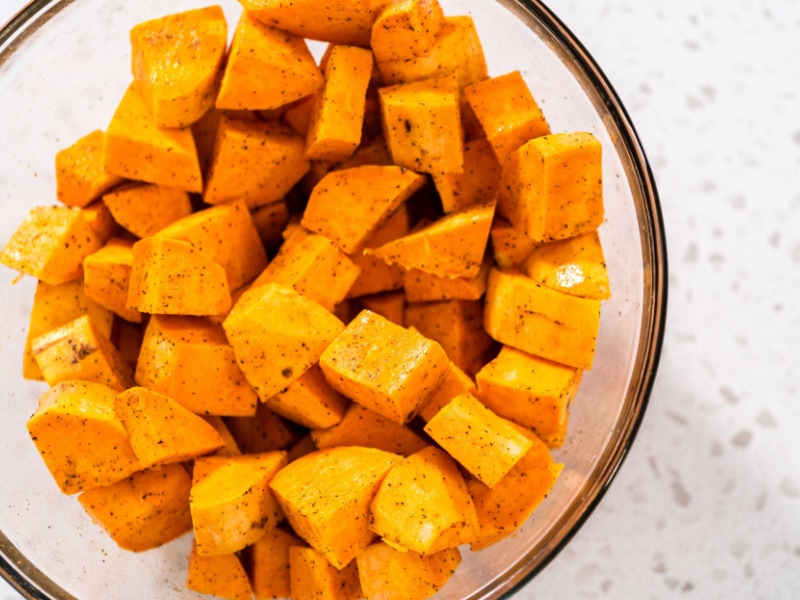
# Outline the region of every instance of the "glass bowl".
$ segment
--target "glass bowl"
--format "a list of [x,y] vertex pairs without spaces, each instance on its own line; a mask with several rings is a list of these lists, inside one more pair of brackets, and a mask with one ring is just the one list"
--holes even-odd
[[[654,180],[632,125],[614,90],[581,44],[545,5],[535,0],[440,0],[447,15],[472,14],[480,34],[491,76],[520,69],[554,131],[592,131],[603,143],[606,220],[600,230],[611,280],[612,298],[604,303],[596,358],[573,403],[567,442],[553,454],[566,467],[552,492],[517,534],[477,554],[465,551],[462,566],[435,598],[473,600],[506,597],[525,584],[564,547],[600,500],[629,449],[644,412],[656,372],[665,321],[667,272],[663,227]],[[31,206],[55,203],[54,153],[96,128],[105,128],[130,78],[128,30],[136,23],[160,15],[209,4],[198,0],[35,0],[0,31],[0,246],[5,244]],[[26,598],[188,599],[195,596],[184,588],[190,535],[140,555],[122,551],[86,515],[74,498],[60,494],[28,437],[25,426],[45,385],[21,379],[21,355],[36,281],[5,268],[0,270],[0,378],[0,572]],[[220,2],[233,25],[240,10],[237,2]]]

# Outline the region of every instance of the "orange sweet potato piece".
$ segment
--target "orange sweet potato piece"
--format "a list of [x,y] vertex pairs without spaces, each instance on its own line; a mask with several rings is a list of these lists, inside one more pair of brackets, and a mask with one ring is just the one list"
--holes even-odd
[[242,453],[235,438],[233,436],[225,421],[222,417],[215,415],[204,415],[204,419],[213,427],[224,441],[224,445],[212,453],[211,456],[231,457],[241,455]]
[[137,24],[130,32],[133,77],[142,83],[141,90],[158,126],[164,128],[181,128],[196,122],[214,105],[227,49],[227,26],[224,13],[219,5],[202,8],[164,16]]
[[425,431],[444,449],[473,475],[490,488],[494,488],[532,446],[531,440],[520,432],[512,423],[498,416],[486,407],[476,398],[469,394],[462,394],[453,399],[430,420],[425,427]]
[[498,266],[504,270],[521,270],[527,259],[533,251],[537,244],[522,231],[515,228],[506,220],[497,216],[492,225],[490,234],[492,250],[492,254]]
[[318,93],[314,93],[294,102],[286,108],[282,116],[283,121],[292,128],[295,132],[304,137],[308,134],[311,124],[312,116]]
[[138,311],[132,310],[127,307],[127,302],[130,274],[133,258],[132,247],[134,242],[121,238],[112,238],[102,248],[85,258],[83,262],[84,278],[84,291],[87,297],[128,321],[138,323],[142,322],[142,314]]
[[131,444],[138,459],[145,468],[183,461],[212,452],[224,446],[224,440],[210,424],[201,417],[194,414],[167,396],[141,387],[133,387],[118,395],[114,403],[114,409],[128,432]]
[[344,327],[341,321],[319,304],[284,286],[274,283],[269,283],[244,293],[222,324],[241,369],[261,399],[265,401],[294,381],[318,361],[322,353]]
[[425,302],[447,300],[479,300],[485,293],[491,262],[485,257],[480,269],[475,277],[449,277],[436,275],[414,268],[405,271],[403,277],[403,286],[408,302]]
[[199,161],[191,129],[187,127],[166,129],[159,128],[143,96],[140,82],[133,81],[123,96],[106,131],[104,151],[104,168],[112,173],[129,179],[179,188],[191,192],[202,192],[203,184]]
[[478,524],[477,514],[463,478],[456,463],[446,452],[435,446],[429,446],[408,457],[389,471],[378,490],[371,505],[370,516],[370,528],[389,543],[423,554],[431,554],[471,542],[477,534]]
[[375,539],[375,535],[369,528],[369,507],[373,497],[386,474],[402,457],[381,450],[352,446],[326,449],[303,456],[279,471],[270,484],[290,524],[298,535],[324,556],[337,569],[343,568]]
[[191,512],[198,553],[202,555],[229,554],[243,549],[276,527],[283,516],[274,495],[269,487],[269,483],[277,472],[288,463],[285,451],[263,453],[228,457],[208,457],[197,459],[190,497]]
[[239,558],[235,553],[206,556],[199,554],[195,543],[193,543],[189,557],[188,565],[187,588],[204,594],[208,594],[231,600],[252,600],[253,592],[248,576]]
[[174,221],[191,214],[192,206],[189,194],[185,190],[153,184],[130,184],[103,195],[103,202],[108,208],[116,222],[139,238],[151,236]]
[[140,552],[160,546],[190,531],[192,527],[189,500],[191,477],[181,464],[172,464],[163,467],[143,470],[133,474],[129,477],[111,485],[86,491],[77,498],[84,509],[112,538],[123,549],[135,552]]
[[251,211],[252,219],[263,245],[268,252],[272,252],[279,247],[282,241],[282,232],[288,223],[290,214],[288,204],[284,198],[266,205],[261,206]]
[[261,453],[287,449],[297,443],[303,435],[304,429],[274,412],[264,403],[258,403],[254,417],[226,417],[225,422],[242,452],[246,454]]
[[291,599],[296,600],[360,600],[362,597],[357,566],[355,561],[339,569],[329,563],[321,553],[312,548],[298,546],[294,546],[289,549]]
[[507,273],[494,269],[490,273],[485,302],[484,323],[487,333],[499,342],[538,356],[573,367],[588,370],[592,367],[600,321],[601,300],[578,298],[544,286],[523,275]]
[[425,183],[425,177],[412,171],[396,166],[365,165],[357,167],[330,172],[314,187],[303,215],[301,223],[309,230],[326,236],[335,242],[344,253],[351,254],[359,252],[375,231],[399,206]]
[[484,137],[465,141],[463,148],[464,167],[462,173],[453,173],[433,174],[433,179],[445,213],[456,211],[473,205],[491,200],[495,197],[499,183],[501,170],[500,165],[489,142]]
[[415,414],[419,406],[434,390],[440,382],[447,364],[446,354],[439,344],[367,310],[363,310],[331,343],[320,358],[320,365],[330,385],[351,399],[397,423],[404,424]]
[[323,84],[323,77],[303,37],[266,25],[255,17],[259,14],[248,10],[242,13],[234,34],[216,105],[218,109],[235,110],[264,110],[275,109],[319,91]]
[[88,315],[84,315],[31,340],[31,350],[45,380],[51,386],[63,381],[80,380],[104,384],[120,392],[133,384],[133,373],[128,363],[124,361],[108,338],[101,334],[93,324]]
[[341,421],[347,409],[348,401],[328,384],[318,364],[316,364],[285,388],[264,402],[273,411],[303,426],[311,428],[326,428],[334,426]]
[[58,152],[55,159],[56,198],[67,206],[82,207],[86,206],[116,185],[122,182],[123,178],[106,171],[103,166],[103,152],[105,133],[101,130],[95,130],[78,140],[70,146]]
[[102,384],[79,381],[70,381],[57,384],[41,395],[36,411],[27,423],[28,432],[49,471],[62,492],[70,494],[98,487],[110,485],[127,477],[142,468],[130,443],[128,433],[114,410],[114,401],[118,392]]
[[139,385],[168,396],[194,413],[206,415],[239,416],[251,416],[255,414],[258,397],[244,376],[236,361],[233,349],[228,342],[222,326],[204,317],[152,315],[146,327],[136,368],[136,380]]
[[559,240],[592,231],[601,225],[604,217],[602,183],[601,144],[591,133],[585,132],[551,134],[535,138],[510,153],[505,163],[498,198],[498,213],[535,242]]
[[276,527],[253,543],[247,550],[244,561],[250,576],[254,596],[257,600],[279,598],[289,598],[291,593],[290,584],[290,568],[289,549],[294,546],[305,546],[304,542],[294,534],[280,527]]
[[380,315],[392,322],[402,326],[406,325],[404,316],[406,303],[405,294],[401,291],[395,291],[366,296],[359,298],[360,303],[363,308]]
[[473,395],[477,395],[477,387],[474,381],[466,374],[452,361],[450,361],[440,384],[434,392],[421,406],[419,410],[419,416],[426,422],[430,420],[445,406],[454,398],[462,394],[468,393]]
[[212,107],[197,121],[190,126],[194,138],[201,170],[204,175],[206,174],[212,153],[217,134],[218,127],[224,111]]
[[373,57],[369,50],[355,46],[335,45],[330,51],[325,68],[325,83],[321,92],[317,95],[306,140],[306,158],[330,162],[340,162],[350,157],[358,146],[361,140],[364,118],[365,100],[373,66]]
[[85,257],[102,247],[112,234],[114,225],[110,215],[101,203],[88,208],[52,206],[39,206],[32,208],[0,252],[0,263],[34,277],[51,285],[57,285],[80,278],[82,274],[82,264]]
[[427,444],[420,436],[407,427],[390,420],[375,412],[356,403],[352,403],[347,410],[340,422],[327,429],[315,429],[311,431],[311,436],[317,448],[322,449],[340,446],[357,446],[375,448],[404,456],[408,456],[424,448]]
[[361,587],[366,598],[379,598],[383,600],[424,600],[434,595],[450,578],[455,572],[461,561],[461,556],[457,548],[453,548],[439,552],[425,555],[410,551],[401,551],[391,547],[381,540],[367,547],[356,559]]
[[250,114],[240,114],[233,116],[225,114],[220,120],[207,174],[204,201],[215,205],[242,199],[251,209],[281,200],[298,181],[308,172],[310,165],[304,154],[305,143],[303,138],[290,128],[279,121],[263,121]]
[[438,0],[396,0],[387,3],[376,19],[371,31],[370,45],[377,59],[382,62],[393,61],[413,61],[428,54],[436,40],[444,24],[444,14]]

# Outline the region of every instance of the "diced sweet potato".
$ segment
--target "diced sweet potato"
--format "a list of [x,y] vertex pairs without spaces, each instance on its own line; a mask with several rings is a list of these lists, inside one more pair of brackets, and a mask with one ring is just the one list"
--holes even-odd
[[357,566],[355,561],[341,568],[337,568],[329,563],[322,554],[313,548],[294,546],[289,549],[291,599],[296,600],[358,600],[362,597]]
[[121,548],[139,553],[160,546],[190,531],[192,527],[189,500],[191,477],[181,464],[172,464],[163,467],[143,470],[109,486],[88,490],[78,496],[78,500],[87,513],[102,527]]
[[444,14],[438,0],[396,0],[387,3],[376,19],[372,27],[370,45],[377,59],[382,62],[393,61],[414,61],[428,54],[433,46],[444,24]]
[[434,390],[440,382],[447,364],[447,357],[439,344],[365,309],[333,341],[320,358],[320,364],[328,382],[336,389],[353,400],[397,423],[404,424],[415,414],[418,407]]
[[477,395],[477,387],[471,378],[467,375],[452,361],[450,361],[440,384],[431,396],[421,406],[419,410],[419,415],[423,420],[428,421],[433,418],[436,414],[454,398],[462,394],[468,393],[473,395]]
[[123,178],[106,171],[103,165],[103,152],[105,133],[101,130],[95,130],[78,140],[70,146],[58,152],[55,159],[56,198],[67,206],[82,207],[86,206],[116,185],[122,182]]
[[406,300],[403,291],[396,291],[372,295],[359,298],[360,303],[363,308],[380,315],[392,322],[405,327],[405,320],[404,316],[405,312]]
[[213,595],[231,600],[252,600],[253,592],[248,576],[237,554],[225,554],[209,556],[198,554],[196,544],[193,544],[190,552],[188,564],[187,588],[205,594]]
[[253,222],[258,232],[263,245],[268,252],[272,252],[279,247],[282,240],[282,231],[287,224],[289,219],[289,208],[286,200],[281,199],[267,205],[261,206],[251,211]]
[[495,487],[532,446],[531,440],[517,430],[512,423],[496,415],[471,394],[462,394],[453,399],[430,420],[425,427],[425,431],[454,458],[472,474],[490,488]]
[[196,461],[190,499],[191,512],[198,553],[202,555],[229,554],[243,549],[276,527],[283,516],[269,485],[275,474],[287,464],[286,452],[281,451],[229,457],[204,457]]
[[589,232],[600,226],[604,217],[602,183],[602,148],[596,137],[587,132],[553,134],[534,138],[511,153],[505,163],[498,195],[498,213],[536,242],[558,240]]
[[492,200],[496,194],[499,183],[501,168],[492,148],[488,141],[484,137],[465,141],[463,149],[464,165],[462,173],[433,174],[433,179],[445,213],[456,211],[480,203]]
[[37,409],[27,423],[28,432],[43,460],[62,492],[70,494],[115,483],[143,468],[132,449],[127,431],[114,411],[114,402],[118,392],[102,384],[79,381],[70,381],[57,384],[45,392],[40,399]]
[[492,225],[490,234],[492,249],[492,254],[499,267],[504,270],[522,270],[526,260],[537,245],[524,232],[515,228],[507,221],[500,217],[496,217]]
[[282,417],[273,411],[264,403],[258,403],[254,417],[226,417],[225,422],[243,453],[252,454],[288,449],[299,441],[305,431],[298,425]]
[[369,506],[382,480],[393,465],[402,460],[400,456],[380,450],[353,446],[332,448],[311,453],[291,463],[279,471],[270,484],[289,522],[297,534],[319,552],[337,569],[343,568],[375,539],[375,535],[369,528]]
[[258,397],[244,376],[236,361],[233,349],[228,342],[222,326],[206,318],[184,316],[152,315],[147,324],[136,368],[136,380],[138,384],[165,395],[197,414],[231,416],[251,416],[255,414]]
[[370,514],[370,528],[386,541],[415,552],[431,554],[471,542],[477,534],[478,521],[472,499],[456,463],[446,452],[434,446],[428,446],[410,456],[392,468],[384,479],[371,505]]
[[222,417],[215,415],[204,415],[204,419],[213,427],[224,441],[224,445],[212,453],[211,456],[216,456],[227,457],[238,456],[242,454],[237,442],[233,436],[225,421]]
[[286,107],[282,117],[283,121],[291,127],[296,132],[303,137],[307,136],[311,123],[312,116],[318,93],[314,93],[294,102],[290,105]]
[[192,206],[188,192],[179,188],[167,187],[154,184],[130,184],[103,195],[103,202],[108,208],[115,221],[124,228],[140,238],[151,236],[174,221],[191,214]]
[[85,258],[83,262],[84,278],[84,291],[87,297],[128,321],[138,323],[142,321],[141,312],[127,308],[130,274],[133,258],[132,247],[134,242],[121,238],[112,238],[102,248]]
[[254,596],[258,600],[271,600],[275,598],[289,598],[291,594],[290,583],[290,570],[289,549],[294,546],[305,546],[304,542],[295,535],[280,527],[276,527],[253,543],[247,550],[244,561],[248,568]]
[[328,384],[318,364],[316,364],[285,388],[267,400],[266,405],[275,412],[301,425],[311,428],[326,428],[334,426],[341,421],[347,408],[348,400]]
[[482,298],[485,292],[491,264],[490,260],[485,257],[478,274],[473,277],[452,277],[434,275],[421,270],[413,268],[406,271],[403,276],[403,286],[407,301],[412,302],[424,302],[448,300],[478,300]]

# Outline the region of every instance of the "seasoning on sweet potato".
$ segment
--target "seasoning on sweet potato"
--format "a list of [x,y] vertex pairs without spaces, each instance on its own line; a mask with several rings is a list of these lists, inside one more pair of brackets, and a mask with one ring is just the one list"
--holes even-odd
[[489,487],[494,488],[532,446],[531,440],[524,435],[510,422],[500,417],[487,408],[476,398],[470,394],[463,394],[454,398],[427,423],[425,430],[434,440],[473,475]]
[[456,211],[473,205],[491,200],[495,197],[500,179],[501,167],[488,140],[483,138],[464,141],[463,152],[464,165],[462,173],[451,173],[433,174],[433,179],[445,213]]
[[382,62],[393,61],[413,61],[428,54],[436,40],[444,24],[444,14],[438,0],[395,0],[387,3],[376,19],[371,31],[370,45],[377,59]]
[[188,561],[187,588],[203,594],[208,594],[231,600],[252,600],[253,592],[247,573],[243,566],[239,557],[235,553],[206,556],[199,554],[195,543],[193,542]]
[[214,428],[200,416],[194,414],[169,397],[142,387],[132,387],[118,395],[114,403],[114,409],[129,434],[131,444],[137,457],[144,468],[185,461],[214,451],[223,446],[224,441]]
[[134,243],[127,305],[129,309],[152,314],[169,314],[203,316],[226,314],[231,308],[231,298],[225,268],[187,242],[175,239],[150,237]]
[[28,432],[49,471],[62,492],[69,494],[112,484],[143,468],[133,450],[126,430],[113,408],[117,391],[102,384],[80,381],[70,381],[57,384],[41,395],[36,411],[27,423]]
[[386,600],[424,600],[434,595],[453,575],[461,561],[461,556],[457,548],[453,548],[439,552],[425,555],[410,551],[401,551],[391,547],[382,541],[378,541],[368,547],[356,558],[361,586],[365,597]]
[[127,300],[130,274],[133,257],[132,248],[134,242],[121,238],[111,238],[102,248],[86,257],[83,262],[84,278],[84,291],[87,297],[128,321],[138,323],[142,321],[142,314],[138,311],[132,310],[127,307]]
[[335,242],[344,253],[353,254],[361,250],[378,227],[407,199],[425,183],[424,176],[398,166],[366,165],[330,172],[314,187],[300,222],[309,230],[326,236]]
[[597,230],[566,239],[539,245],[525,261],[525,272],[533,279],[551,288],[580,297],[604,300],[610,297],[609,279],[602,247]]
[[392,264],[397,264],[406,269],[418,269],[442,277],[461,277],[470,278],[478,275],[482,266],[496,204],[492,201],[473,206],[451,213],[428,225],[416,230],[405,236],[371,251],[377,256]]
[[463,141],[458,92],[455,77],[451,75],[384,87],[378,89],[384,136],[394,163],[402,167],[431,174],[462,173],[464,169]]
[[535,242],[559,240],[589,232],[600,226],[604,219],[602,180],[601,144],[595,136],[587,132],[552,134],[534,138],[509,154],[504,166],[498,197],[498,213]]
[[478,522],[473,502],[456,462],[443,450],[435,446],[427,446],[393,467],[384,479],[373,500],[370,511],[370,528],[387,542],[423,554],[431,554],[471,542],[477,534]]
[[294,546],[289,549],[291,599],[296,600],[359,600],[363,597],[361,591],[357,566],[355,561],[341,568],[337,568],[329,563],[322,554],[313,548]]
[[206,177],[204,202],[215,205],[242,199],[251,209],[281,200],[298,181],[308,172],[310,164],[304,155],[305,142],[303,138],[286,125],[278,121],[263,121],[248,113],[240,113],[235,116],[227,114],[221,117]]
[[255,415],[248,417],[225,417],[225,423],[243,453],[252,454],[288,449],[300,440],[305,430],[296,424],[282,417],[270,409],[264,402],[258,404]]
[[275,474],[288,463],[285,451],[270,452],[229,457],[204,457],[196,460],[190,499],[191,512],[198,553],[202,555],[216,555],[236,552],[253,543],[275,527],[284,518],[269,485]]
[[406,303],[406,299],[403,291],[394,291],[360,297],[359,301],[362,307],[380,315],[392,322],[405,327],[405,320],[404,316]]
[[135,552],[142,552],[162,545],[190,531],[192,527],[189,500],[191,477],[181,464],[172,464],[161,467],[140,471],[112,485],[85,491],[78,498],[79,503],[95,522],[101,526],[121,548]]
[[244,376],[236,361],[233,349],[228,342],[222,326],[202,317],[163,315],[152,315],[146,327],[136,367],[136,380],[138,384],[169,397],[194,413],[205,415],[238,416],[251,416],[255,414],[258,397]]
[[56,196],[59,201],[68,206],[81,207],[86,206],[116,185],[122,182],[123,178],[107,172],[103,166],[103,152],[105,133],[98,129],[81,138],[70,146],[56,153],[55,162]]
[[373,59],[371,51],[354,46],[336,45],[331,48],[325,68],[325,84],[316,98],[306,142],[305,156],[309,158],[333,163],[343,161],[350,157],[358,146],[361,140],[364,119],[365,99],[373,68]]
[[592,367],[600,321],[601,301],[569,295],[542,285],[523,275],[503,272],[492,268],[486,293],[484,323],[487,333],[497,341],[524,351],[562,364],[586,370]]
[[280,527],[276,527],[257,540],[250,546],[246,550],[243,561],[249,573],[254,597],[258,600],[264,600],[278,598],[290,598],[291,593],[290,584],[290,570],[289,549],[294,546],[306,546],[299,537]]
[[440,384],[434,392],[421,406],[418,414],[426,422],[432,419],[435,415],[455,397],[467,393],[476,395],[477,391],[477,387],[474,381],[466,374],[452,361],[450,361]]
[[408,456],[424,448],[427,444],[423,438],[406,426],[400,425],[375,412],[356,403],[351,403],[340,422],[328,428],[312,429],[311,436],[318,449],[322,449],[340,446],[357,446],[375,448],[404,456]]
[[407,301],[412,302],[424,302],[448,300],[478,300],[482,298],[485,292],[490,268],[492,263],[490,259],[485,257],[478,274],[473,277],[451,277],[434,275],[415,268],[405,271],[403,275],[403,286]]
[[106,208],[100,203],[87,208],[59,206],[38,206],[31,209],[0,252],[0,263],[34,277],[51,285],[57,285],[80,278],[82,274],[82,264],[85,257],[99,249],[112,236],[114,224]]
[[103,202],[108,208],[116,222],[139,238],[151,236],[174,221],[191,214],[192,206],[189,194],[185,190],[153,184],[136,183],[118,188],[104,195]]
[[303,426],[311,428],[326,428],[334,426],[341,421],[347,409],[348,400],[328,384],[318,364],[315,364],[301,376],[265,402],[266,406],[275,412]]
[[497,216],[492,225],[490,235],[491,239],[492,255],[499,267],[504,270],[522,270],[526,260],[533,251],[537,244],[522,231],[515,228],[507,221],[501,217]]
[[298,459],[279,471],[270,484],[290,524],[296,533],[318,551],[337,569],[341,569],[373,541],[376,535],[368,528],[370,503],[385,475],[402,457],[381,450],[354,446],[341,446],[311,453]]
[[63,381],[80,380],[104,384],[120,392],[133,384],[133,373],[128,363],[124,361],[108,338],[99,332],[88,315],[84,315],[72,321],[49,331],[31,340],[31,350],[45,380],[51,386]]
[[217,108],[227,110],[264,110],[275,109],[319,91],[323,84],[323,77],[304,39],[300,36],[267,25],[254,17],[258,14],[250,11],[243,11],[234,33],[216,104]]
[[476,376],[478,391],[477,395],[485,405],[500,416],[531,429],[550,447],[558,447],[563,443],[566,433],[570,405],[576,393],[582,377],[582,370],[557,363],[505,346],[495,358],[484,366]]
[[321,355],[320,365],[330,385],[351,399],[397,423],[404,424],[415,414],[420,404],[431,395],[440,382],[447,364],[446,354],[440,345],[412,330],[406,329],[368,310],[363,310],[333,341]]
[[158,126],[142,94],[140,82],[132,81],[119,104],[106,131],[104,151],[104,168],[111,173],[129,179],[179,188],[191,192],[201,192],[203,188],[202,176],[195,144],[190,127],[163,129]]
[[158,126],[164,128],[181,128],[196,122],[214,105],[227,49],[227,25],[223,11],[220,6],[209,6],[204,8],[189,10],[138,23],[130,30],[131,54],[131,68],[134,78],[142,83],[141,90]]

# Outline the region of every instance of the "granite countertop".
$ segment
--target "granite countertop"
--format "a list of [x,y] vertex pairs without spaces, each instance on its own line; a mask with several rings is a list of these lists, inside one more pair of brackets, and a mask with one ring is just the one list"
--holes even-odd
[[[639,435],[603,502],[563,552],[516,597],[521,599],[590,598],[658,599],[671,598],[780,599],[797,597],[800,579],[800,396],[795,337],[800,335],[800,112],[800,4],[792,0],[747,1],[683,0],[636,2],[628,0],[549,0],[549,5],[586,46],[617,90],[637,128],[658,182],[667,234],[670,264],[668,325],[658,378]],[[1,0],[0,24],[22,4],[21,0]],[[0,581],[0,600],[20,597]]]

